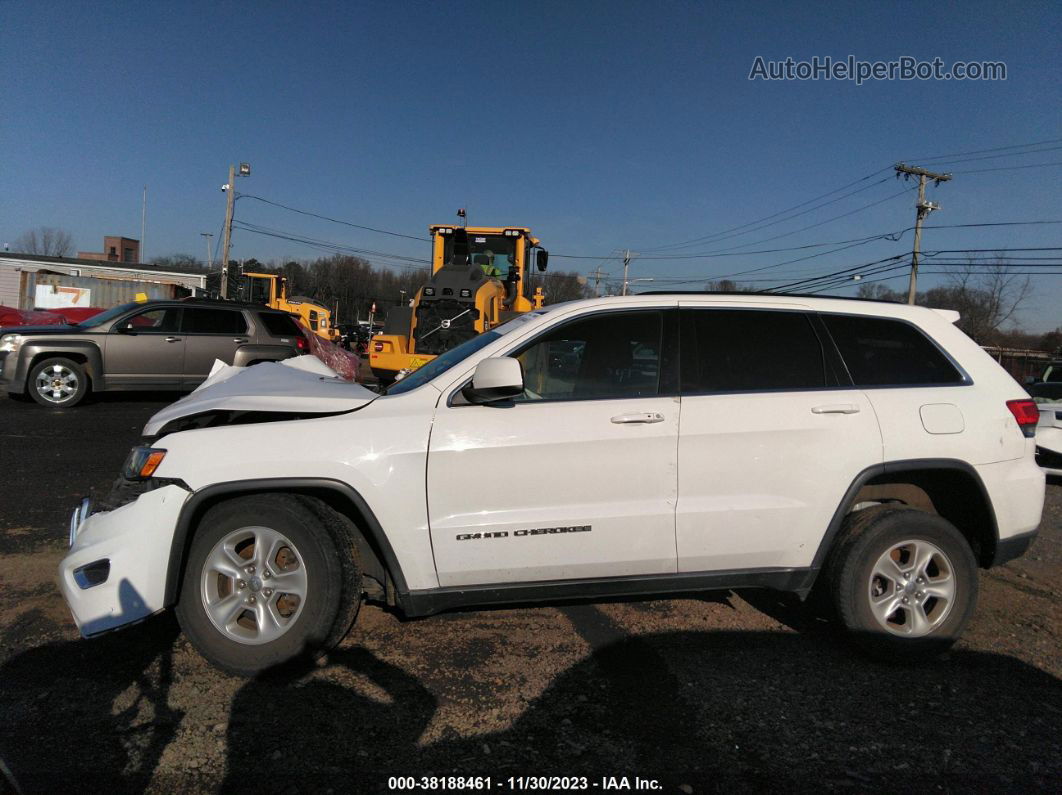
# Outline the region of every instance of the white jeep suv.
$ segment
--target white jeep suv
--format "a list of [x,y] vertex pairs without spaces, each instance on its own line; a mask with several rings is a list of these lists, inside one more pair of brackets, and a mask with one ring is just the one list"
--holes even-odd
[[248,368],[219,368],[200,389],[152,417],[104,511],[83,502],[71,520],[71,550],[60,566],[61,587],[84,636],[105,632],[174,605],[185,633],[208,661],[242,675],[325,649],[345,636],[363,599],[382,600],[413,617],[473,605],[760,587],[807,594],[819,583],[831,597],[839,620],[863,647],[897,657],[933,655],[955,640],[975,607],[979,568],[997,565],[1025,552],[1041,519],[1046,479],[1034,461],[1036,405],[1006,372],[954,325],[957,313],[868,301],[764,295],[660,294],[572,302],[523,315],[442,355],[380,395],[335,378],[306,357]]

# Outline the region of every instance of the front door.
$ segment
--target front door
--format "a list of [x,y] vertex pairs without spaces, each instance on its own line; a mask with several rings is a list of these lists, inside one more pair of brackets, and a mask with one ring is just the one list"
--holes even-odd
[[104,366],[108,382],[115,385],[167,389],[176,389],[180,384],[184,363],[185,343],[180,331],[180,307],[156,307],[135,314],[118,321],[107,336],[104,354]]
[[674,315],[660,309],[601,313],[556,327],[513,352],[523,365],[526,390],[521,398],[503,405],[447,405],[446,397],[440,402],[431,434],[428,462],[429,522],[438,575],[441,586],[559,580],[672,573],[676,571],[674,520],[677,483],[675,459],[680,406],[673,387],[675,366],[665,329]]

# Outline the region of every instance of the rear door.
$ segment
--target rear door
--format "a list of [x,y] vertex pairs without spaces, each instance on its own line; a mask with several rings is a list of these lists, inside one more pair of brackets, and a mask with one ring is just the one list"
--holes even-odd
[[673,310],[645,310],[594,313],[546,331],[513,353],[522,363],[527,391],[521,398],[504,405],[440,404],[432,427],[428,464],[428,503],[431,539],[441,586],[540,581],[671,573],[676,569],[674,522],[679,402],[674,390],[675,364],[666,333],[675,320]]
[[736,309],[728,307],[684,306],[681,311],[681,372],[682,410],[678,451],[679,493],[676,527],[679,572],[808,567],[834,512],[851,482],[862,469],[882,461],[882,442],[874,411],[864,393],[845,384],[831,349],[823,347],[816,319],[800,310]]
[[127,386],[142,386],[146,388],[176,388],[180,386],[184,363],[185,345],[184,336],[180,333],[181,307],[170,306],[149,308],[131,315],[115,323],[105,340],[104,367],[109,384]]
[[183,313],[182,330],[186,339],[185,365],[183,382],[185,387],[194,387],[206,378],[216,359],[228,364],[233,364],[237,348],[249,343],[253,331],[250,327],[243,311],[237,309],[205,307],[186,307]]

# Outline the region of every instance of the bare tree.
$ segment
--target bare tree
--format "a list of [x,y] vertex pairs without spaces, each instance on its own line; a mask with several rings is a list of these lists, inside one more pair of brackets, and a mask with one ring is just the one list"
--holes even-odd
[[550,271],[538,280],[534,286],[542,286],[546,304],[552,304],[592,297],[594,289],[588,285],[586,277],[573,272],[555,271]]
[[1032,291],[1030,277],[1015,275],[1009,269],[1001,252],[993,263],[971,262],[949,275],[950,286],[930,289],[918,303],[958,310],[961,315],[959,326],[980,344],[994,344],[1003,326],[1015,320]]
[[889,288],[883,284],[877,283],[872,284],[861,284],[857,291],[857,298],[883,301],[900,302],[906,298],[898,292]]
[[17,251],[24,253],[60,257],[65,257],[73,254],[73,239],[69,232],[59,228],[43,226],[23,233],[14,243]]

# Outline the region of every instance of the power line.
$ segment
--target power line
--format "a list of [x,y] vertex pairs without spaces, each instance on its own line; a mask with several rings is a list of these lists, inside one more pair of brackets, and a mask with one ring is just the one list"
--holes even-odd
[[970,170],[952,172],[955,174],[961,174],[963,175],[992,172],[1016,170],[1054,166],[1062,165],[1062,161],[1023,165]]
[[[758,231],[791,220],[889,181],[888,176],[875,182],[820,204],[795,213],[793,211],[837,192],[836,190],[781,211],[752,222],[680,243],[664,245],[649,249],[653,251],[675,250],[703,243],[717,243],[724,240]],[[881,172],[880,171],[843,187],[847,188]],[[789,215],[785,218],[776,218],[780,215]]]
[[960,157],[1002,151],[1012,149],[1018,149],[1057,143],[1062,143],[1062,138],[1042,141],[991,148],[966,152],[953,153],[931,157],[913,158],[907,158],[907,160],[925,162],[939,160],[947,158]]
[[373,256],[400,260],[400,262],[370,262],[381,266],[423,270],[423,265],[430,265],[430,261],[417,258],[357,248],[343,244],[284,233],[278,230],[269,230],[263,227],[253,228],[244,222],[240,222],[236,228],[252,233],[295,242],[322,251],[336,253],[351,253],[363,256],[367,258]]
[[[838,241],[831,241],[741,252],[731,252],[673,255],[641,256],[640,259],[654,261],[677,260],[710,259],[729,257],[741,257],[762,254],[805,250],[830,246],[839,246],[853,243],[862,244],[883,240],[898,242],[908,232],[915,228],[910,226],[893,232],[885,232],[863,237]],[[923,225],[923,230],[934,229],[985,228],[1007,226],[1051,225],[1062,224],[1062,220],[1032,220],[1024,221],[990,222],[959,224]],[[550,253],[553,258],[580,259],[590,259],[597,260],[599,265],[610,260],[620,261],[623,257],[614,250],[606,255],[578,255],[558,253]],[[834,252],[824,252],[823,255]]]
[[936,163],[934,167],[938,167],[951,164],[971,162],[1003,158],[1014,157],[1045,152],[1056,151],[1062,148],[1062,146],[1051,146],[1037,149],[1031,149],[1027,151],[988,155],[976,157],[953,159],[948,159],[941,163]]
[[[890,166],[871,173],[835,189],[759,219],[714,233],[678,243],[654,247],[643,246],[639,249],[644,253],[685,247],[700,242],[707,242],[732,232],[738,231],[784,215],[871,179],[881,173],[889,171]],[[971,162],[976,159],[969,156],[989,154],[995,157],[1017,156],[1044,151],[1052,151],[1055,147],[1034,150],[1033,147],[1050,147],[1050,145],[1062,143],[1062,137],[1026,143],[953,153],[924,158],[907,158],[907,162],[920,161]],[[970,158],[965,161],[960,158]],[[1004,152],[1008,154],[994,154]]]
[[254,200],[283,209],[300,214],[362,230],[396,237],[426,242],[431,242],[428,238],[419,237],[382,229],[361,225],[309,211],[296,208],[255,195],[241,193],[237,198],[245,198]]
[[[767,252],[742,252],[729,254],[736,249],[771,241],[795,234],[833,222],[881,204],[892,199],[897,198],[916,188],[906,188],[901,191],[847,212],[804,227],[767,238],[716,251],[685,255],[662,255],[641,257],[646,260],[691,259],[704,259],[724,256],[745,256],[753,254]],[[601,257],[597,255],[579,255],[558,253],[550,255],[555,258],[578,259],[621,259],[613,256]],[[888,238],[890,234],[885,234],[855,239],[855,242],[870,242],[874,240]],[[776,251],[797,250],[804,247],[794,247],[790,249],[778,249]],[[832,243],[826,243],[813,246],[826,245],[832,245]]]

